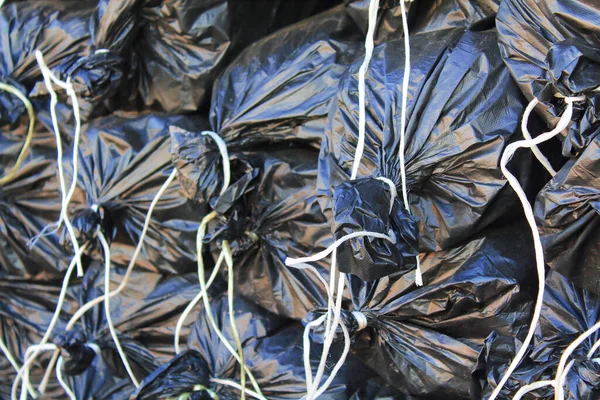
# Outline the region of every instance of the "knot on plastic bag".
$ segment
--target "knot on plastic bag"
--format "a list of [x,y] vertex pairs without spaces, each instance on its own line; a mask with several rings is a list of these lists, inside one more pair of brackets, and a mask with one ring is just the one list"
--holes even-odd
[[88,102],[96,104],[110,97],[116,93],[124,76],[123,70],[124,62],[123,58],[107,50],[100,50],[79,59],[68,67],[63,74],[65,78],[69,78],[77,95]]
[[96,355],[96,350],[93,345],[87,343],[83,330],[78,324],[72,329],[56,336],[53,341],[56,346],[60,348],[61,355],[64,361],[62,369],[65,374],[72,376],[81,374],[90,366]]
[[[75,211],[71,218],[71,222],[74,228],[77,242],[81,244],[88,242],[93,243],[96,237],[96,230],[101,229],[109,243],[115,234],[110,218],[107,217],[107,213],[105,208],[94,203],[92,206]],[[72,243],[68,236],[68,232],[65,228],[62,233],[61,242],[62,246],[68,251],[73,251],[72,247]]]
[[211,137],[197,133],[193,133],[172,125],[170,129],[171,141],[171,155],[173,163],[178,172],[178,178],[188,197],[201,203],[208,203],[218,196],[223,185],[223,166],[218,146]]
[[[0,90],[0,126],[3,126],[7,124],[14,124],[25,113],[26,109],[22,101],[14,95],[4,90]],[[14,87],[22,93],[27,94],[26,89],[19,83],[15,80],[9,77],[0,78],[0,82]]]
[[[343,324],[347,329],[351,337],[353,337],[360,331],[366,328],[374,319],[373,314],[369,312],[357,311],[347,311],[342,309],[340,316],[340,324],[337,328],[334,335],[334,342],[342,342],[344,338],[341,324]],[[327,308],[322,307],[309,312],[302,321],[303,325],[305,326],[327,314]],[[326,324],[319,324],[311,330],[311,340],[318,343],[324,343],[325,337],[324,338],[325,332]]]
[[418,222],[403,206],[400,199],[395,196],[387,181],[370,177],[355,180],[343,183],[335,188],[334,196],[332,232],[336,240],[354,232],[364,231],[388,234],[395,239],[394,242],[370,236],[364,236],[343,242],[337,249],[338,264],[341,272],[353,274],[367,281],[375,280],[393,273],[409,271],[415,267],[418,253]]
[[210,383],[210,372],[208,364],[199,352],[193,349],[190,349],[175,356],[172,360],[156,369],[142,381],[134,394],[134,398],[138,400],[147,400],[161,398],[177,397],[183,394],[188,394],[196,396],[188,398],[207,399],[213,399],[210,397],[210,391],[206,389]]

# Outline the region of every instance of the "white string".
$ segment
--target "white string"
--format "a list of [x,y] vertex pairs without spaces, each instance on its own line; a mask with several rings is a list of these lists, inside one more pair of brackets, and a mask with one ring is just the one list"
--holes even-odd
[[377,16],[377,12],[379,5],[379,0],[371,0],[369,5],[368,24],[368,28],[365,41],[365,55],[364,60],[359,70],[358,79],[359,114],[359,133],[357,146],[355,152],[354,161],[352,167],[351,180],[356,179],[364,149],[366,120],[365,99],[365,77],[372,55],[374,47],[374,36]]
[[[77,96],[69,79],[65,82],[58,79],[48,68],[40,51],[36,50],[35,55],[44,79],[45,84],[51,97],[51,113],[53,126],[57,144],[57,148],[59,177],[63,201],[61,207],[61,214],[55,228],[51,233],[59,229],[61,222],[64,222],[69,234],[75,253],[79,254],[79,247],[74,229],[69,219],[68,212],[68,208],[72,197],[76,188],[78,175],[78,160],[81,125],[79,104]],[[64,173],[62,163],[62,142],[56,112],[57,96],[53,88],[52,83],[54,83],[65,90],[71,99],[75,123],[75,129],[73,147],[73,178],[68,192],[66,192]],[[77,277],[83,277],[83,269],[80,258],[77,261]],[[30,246],[34,246],[40,235],[31,239]],[[45,229],[39,233],[45,235]]]
[[519,389],[513,398],[513,400],[521,400],[525,394],[529,393],[530,392],[547,386],[551,386],[554,384],[554,380],[547,380],[543,381],[538,381],[524,386]]
[[[33,353],[31,356],[24,359],[24,363],[22,367],[17,369],[18,372],[13,383],[12,391],[14,392],[11,397],[16,399],[16,389],[17,391],[19,381],[23,375],[24,371],[30,367],[41,351],[39,346],[43,346],[47,343],[51,336],[55,326],[59,319],[62,308],[68,289],[70,278],[75,267],[76,261],[87,248],[90,243],[85,243],[79,250],[79,254],[75,254],[70,264],[65,273],[55,310],[51,320],[39,344],[29,347],[34,347]],[[35,391],[32,393],[30,388],[30,393],[33,397]]]
[[[202,298],[204,292],[200,291],[193,300],[189,304],[184,311],[178,320],[176,327],[175,333],[174,344],[176,354],[179,354],[181,352],[180,343],[181,330],[185,321],[190,313],[196,306]],[[224,254],[225,253],[221,252],[218,259],[216,264],[207,283],[207,289],[210,288],[214,280],[217,276],[221,265],[224,259]]]
[[515,176],[508,171],[507,165],[517,150],[521,148],[530,148],[554,137],[567,128],[571,120],[573,112],[573,102],[584,100],[584,96],[564,98],[567,106],[557,125],[552,131],[544,133],[534,139],[522,140],[509,144],[504,151],[500,163],[501,169],[508,182],[518,196],[523,208],[525,216],[530,226],[533,238],[536,260],[536,266],[538,277],[538,293],[530,327],[526,337],[521,347],[490,397],[489,400],[495,400],[498,396],[503,387],[518,365],[525,354],[531,341],[540,317],[545,287],[545,264],[542,244],[535,220],[532,208],[527,199],[526,195]]
[[[527,125],[528,120],[531,113],[539,102],[537,98],[534,98],[527,106],[522,119],[521,124],[521,130],[523,135],[526,140],[531,140],[532,138]],[[556,172],[553,168],[548,159],[542,153],[537,145],[534,145],[531,149],[535,156],[538,160],[545,168],[552,177],[556,176]]]
[[391,192],[391,198],[390,202],[389,213],[391,214],[394,204],[395,199],[397,196],[397,190],[395,185],[394,182],[389,179],[385,177],[378,177],[377,180],[380,180],[384,182],[388,185]]
[[70,400],[77,400],[77,399],[74,393],[69,387],[65,380],[64,379],[62,374],[62,370],[63,358],[59,357],[56,370],[57,379],[59,383],[65,391],[68,396]]
[[[139,383],[135,376],[129,363],[126,355],[123,350],[112,320],[110,306],[110,296],[106,296],[104,302],[105,315],[109,329],[119,355],[128,374],[136,388],[139,387]],[[110,247],[101,229],[97,230],[98,237],[102,245],[104,251],[105,265],[105,276],[104,283],[105,293],[110,293],[110,278],[111,256]]]
[[[30,352],[51,351],[58,351],[58,347],[54,344],[45,344],[43,345],[38,345],[30,346],[26,351],[25,355],[25,359],[31,358]],[[29,366],[25,369],[24,374],[23,383],[21,393],[20,400],[27,400],[27,390],[25,390],[26,387],[31,385],[30,380],[30,371]],[[57,375],[59,382],[61,386],[69,396],[71,400],[76,400],[75,396],[66,383],[62,377],[62,373],[57,370]],[[58,360],[61,366],[62,364],[62,356]],[[36,398],[35,394],[31,397]]]
[[228,151],[227,146],[224,140],[217,134],[213,132],[209,131],[204,131],[200,134],[210,136],[216,143],[220,152],[222,160],[223,174],[223,178],[224,182],[221,190],[219,195],[223,195],[225,191],[226,191],[230,184],[230,165]]
[[337,240],[334,243],[324,250],[320,252],[310,256],[301,257],[297,258],[286,257],[285,262],[285,266],[294,266],[300,264],[304,264],[310,262],[315,262],[320,260],[326,257],[330,254],[342,244],[347,241],[354,238],[358,237],[362,237],[369,236],[373,237],[387,240],[395,244],[395,238],[388,235],[376,232],[364,231],[359,231],[348,234]]

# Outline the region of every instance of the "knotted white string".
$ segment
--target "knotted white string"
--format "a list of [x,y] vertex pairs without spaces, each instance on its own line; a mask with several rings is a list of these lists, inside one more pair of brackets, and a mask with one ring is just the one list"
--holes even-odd
[[[54,132],[57,145],[57,160],[62,198],[61,213],[58,221],[46,227],[37,235],[32,238],[28,243],[29,247],[34,247],[39,238],[56,232],[64,221],[73,246],[75,254],[79,254],[79,247],[73,226],[70,221],[68,214],[68,208],[72,197],[76,188],[78,176],[78,160],[81,125],[79,103],[77,97],[69,78],[65,83],[58,79],[48,68],[40,51],[36,50],[35,55],[44,79],[44,81],[51,98],[51,103],[50,108]],[[56,107],[58,102],[56,93],[53,88],[53,83],[65,90],[71,99],[75,124],[75,129],[73,147],[73,179],[67,193],[62,160],[62,141],[57,118]],[[80,259],[77,259],[77,277],[83,277],[83,268]],[[47,232],[47,228],[51,226],[56,226],[51,232]]]
[[[545,264],[542,244],[531,205],[529,203],[526,195],[515,176],[508,171],[507,165],[517,150],[521,148],[531,148],[552,138],[567,128],[571,120],[573,113],[573,102],[585,100],[584,96],[568,97],[564,99],[567,106],[557,125],[552,131],[544,133],[533,139],[528,139],[522,140],[509,144],[504,151],[500,164],[501,169],[508,182],[517,195],[521,203],[526,218],[530,226],[533,237],[536,261],[536,266],[538,277],[538,293],[534,310],[530,326],[526,337],[521,347],[515,356],[507,370],[488,400],[495,400],[498,396],[504,385],[517,367],[525,354],[535,332],[541,312],[545,287]],[[538,101],[535,98],[532,103]],[[530,114],[524,114],[525,118]]]

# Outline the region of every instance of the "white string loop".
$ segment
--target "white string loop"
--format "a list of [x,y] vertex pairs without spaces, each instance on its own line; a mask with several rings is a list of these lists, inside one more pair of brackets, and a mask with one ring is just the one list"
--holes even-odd
[[[525,340],[498,384],[490,396],[489,400],[494,400],[499,396],[500,392],[507,381],[517,367],[524,356],[532,339],[541,314],[543,299],[545,288],[545,264],[542,244],[535,220],[532,207],[529,203],[526,195],[515,176],[508,171],[507,165],[517,150],[521,148],[531,148],[554,137],[567,128],[571,120],[573,113],[573,102],[585,100],[584,96],[564,98],[567,106],[557,125],[552,131],[544,133],[533,139],[528,139],[522,140],[509,144],[504,151],[500,163],[501,169],[508,182],[517,195],[521,203],[526,218],[530,226],[533,237],[536,261],[536,266],[538,277],[538,293],[534,310],[530,326]],[[537,102],[535,98],[532,103]],[[529,114],[524,114],[524,116],[529,116]]]

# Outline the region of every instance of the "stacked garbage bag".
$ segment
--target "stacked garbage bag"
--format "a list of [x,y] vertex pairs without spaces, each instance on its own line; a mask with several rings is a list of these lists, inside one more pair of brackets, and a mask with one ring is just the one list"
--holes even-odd
[[600,399],[600,4],[593,0],[253,0],[0,0],[0,399],[138,400],[279,399],[381,400],[394,399]]

